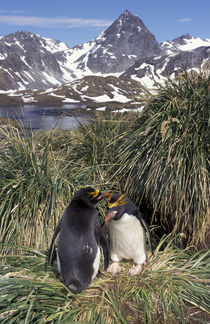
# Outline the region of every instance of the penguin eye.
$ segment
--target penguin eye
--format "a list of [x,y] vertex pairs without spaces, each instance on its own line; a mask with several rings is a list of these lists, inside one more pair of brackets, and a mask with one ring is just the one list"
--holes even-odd
[[94,191],[90,192],[89,193],[90,197],[91,195],[90,199],[93,199],[99,196],[99,192],[100,193],[98,189],[94,189]]
[[112,208],[112,206],[115,201],[112,197],[112,195],[110,195],[107,202],[107,206],[108,208]]

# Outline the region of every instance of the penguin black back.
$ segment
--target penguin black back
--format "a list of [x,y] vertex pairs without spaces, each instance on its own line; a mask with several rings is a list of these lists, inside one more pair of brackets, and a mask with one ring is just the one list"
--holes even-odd
[[63,279],[64,283],[72,292],[77,293],[83,290],[90,284],[97,274],[98,272],[100,260],[100,252],[99,245],[102,248],[104,256],[104,268],[107,269],[109,261],[109,249],[107,241],[101,228],[99,220],[97,216],[96,204],[102,199],[107,197],[111,194],[105,193],[101,194],[98,189],[88,187],[84,188],[81,188],[74,196],[70,204],[66,209],[59,224],[54,233],[49,254],[51,254],[56,236],[60,232],[58,241],[57,254],[58,269]]

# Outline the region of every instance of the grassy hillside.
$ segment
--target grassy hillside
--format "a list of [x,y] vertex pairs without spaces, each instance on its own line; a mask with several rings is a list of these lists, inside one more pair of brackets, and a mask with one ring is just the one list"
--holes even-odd
[[[73,131],[53,131],[21,136],[14,125],[2,125],[0,129],[0,244],[1,249],[0,278],[0,323],[127,323],[131,324],[144,323],[207,323],[209,311],[209,295],[208,291],[210,258],[207,250],[209,229],[208,210],[209,206],[208,159],[208,78],[204,75],[184,75],[177,80],[157,89],[157,93],[141,99],[147,102],[145,110],[140,116],[132,113],[123,116],[116,114],[100,115],[94,120]],[[154,257],[148,251],[148,258],[141,276],[133,278],[128,276],[129,261],[122,263],[123,273],[115,277],[103,271],[87,290],[76,296],[66,290],[55,270],[51,267],[45,268],[46,253],[55,227],[74,193],[81,187],[86,185],[113,192],[126,192],[141,208],[144,204],[145,216],[151,226],[154,244],[156,248]],[[99,204],[99,217],[102,223],[106,213],[105,201]]]
[[87,76],[83,78],[60,86],[45,90],[22,90],[11,93],[0,94],[0,103],[7,106],[12,105],[24,104],[24,102],[28,104],[51,105],[59,105],[71,103],[78,102],[83,102],[89,107],[98,107],[106,105],[108,107],[112,108],[113,103],[116,109],[116,104],[122,107],[128,107],[132,108],[135,104],[136,98],[144,91],[144,87],[138,82],[134,80],[124,78],[120,78],[112,76],[105,77],[93,76]]

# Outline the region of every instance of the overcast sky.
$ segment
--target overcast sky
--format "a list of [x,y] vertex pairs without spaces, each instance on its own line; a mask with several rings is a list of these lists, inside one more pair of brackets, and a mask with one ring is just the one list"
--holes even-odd
[[89,41],[100,34],[104,30],[122,13],[127,10],[141,18],[146,26],[155,36],[158,42],[169,40],[189,32],[192,36],[204,38],[210,38],[210,0],[177,0],[173,1],[167,0],[100,0],[36,0],[0,0],[0,36],[1,36],[21,30],[40,34],[42,36],[60,40],[72,46]]

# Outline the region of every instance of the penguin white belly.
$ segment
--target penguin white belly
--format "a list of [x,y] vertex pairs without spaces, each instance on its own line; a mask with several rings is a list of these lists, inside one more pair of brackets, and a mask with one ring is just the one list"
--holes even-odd
[[95,259],[93,265],[94,272],[92,276],[92,280],[95,278],[99,270],[100,260],[100,249],[98,246],[98,248]]
[[56,250],[57,258],[57,262],[58,272],[61,273],[61,267],[59,258],[58,253]]
[[132,259],[138,264],[143,264],[146,260],[146,251],[145,236],[145,232],[139,220],[134,216],[126,213],[118,220],[111,220],[109,224],[110,242],[111,257],[112,261],[119,261],[123,259]]

